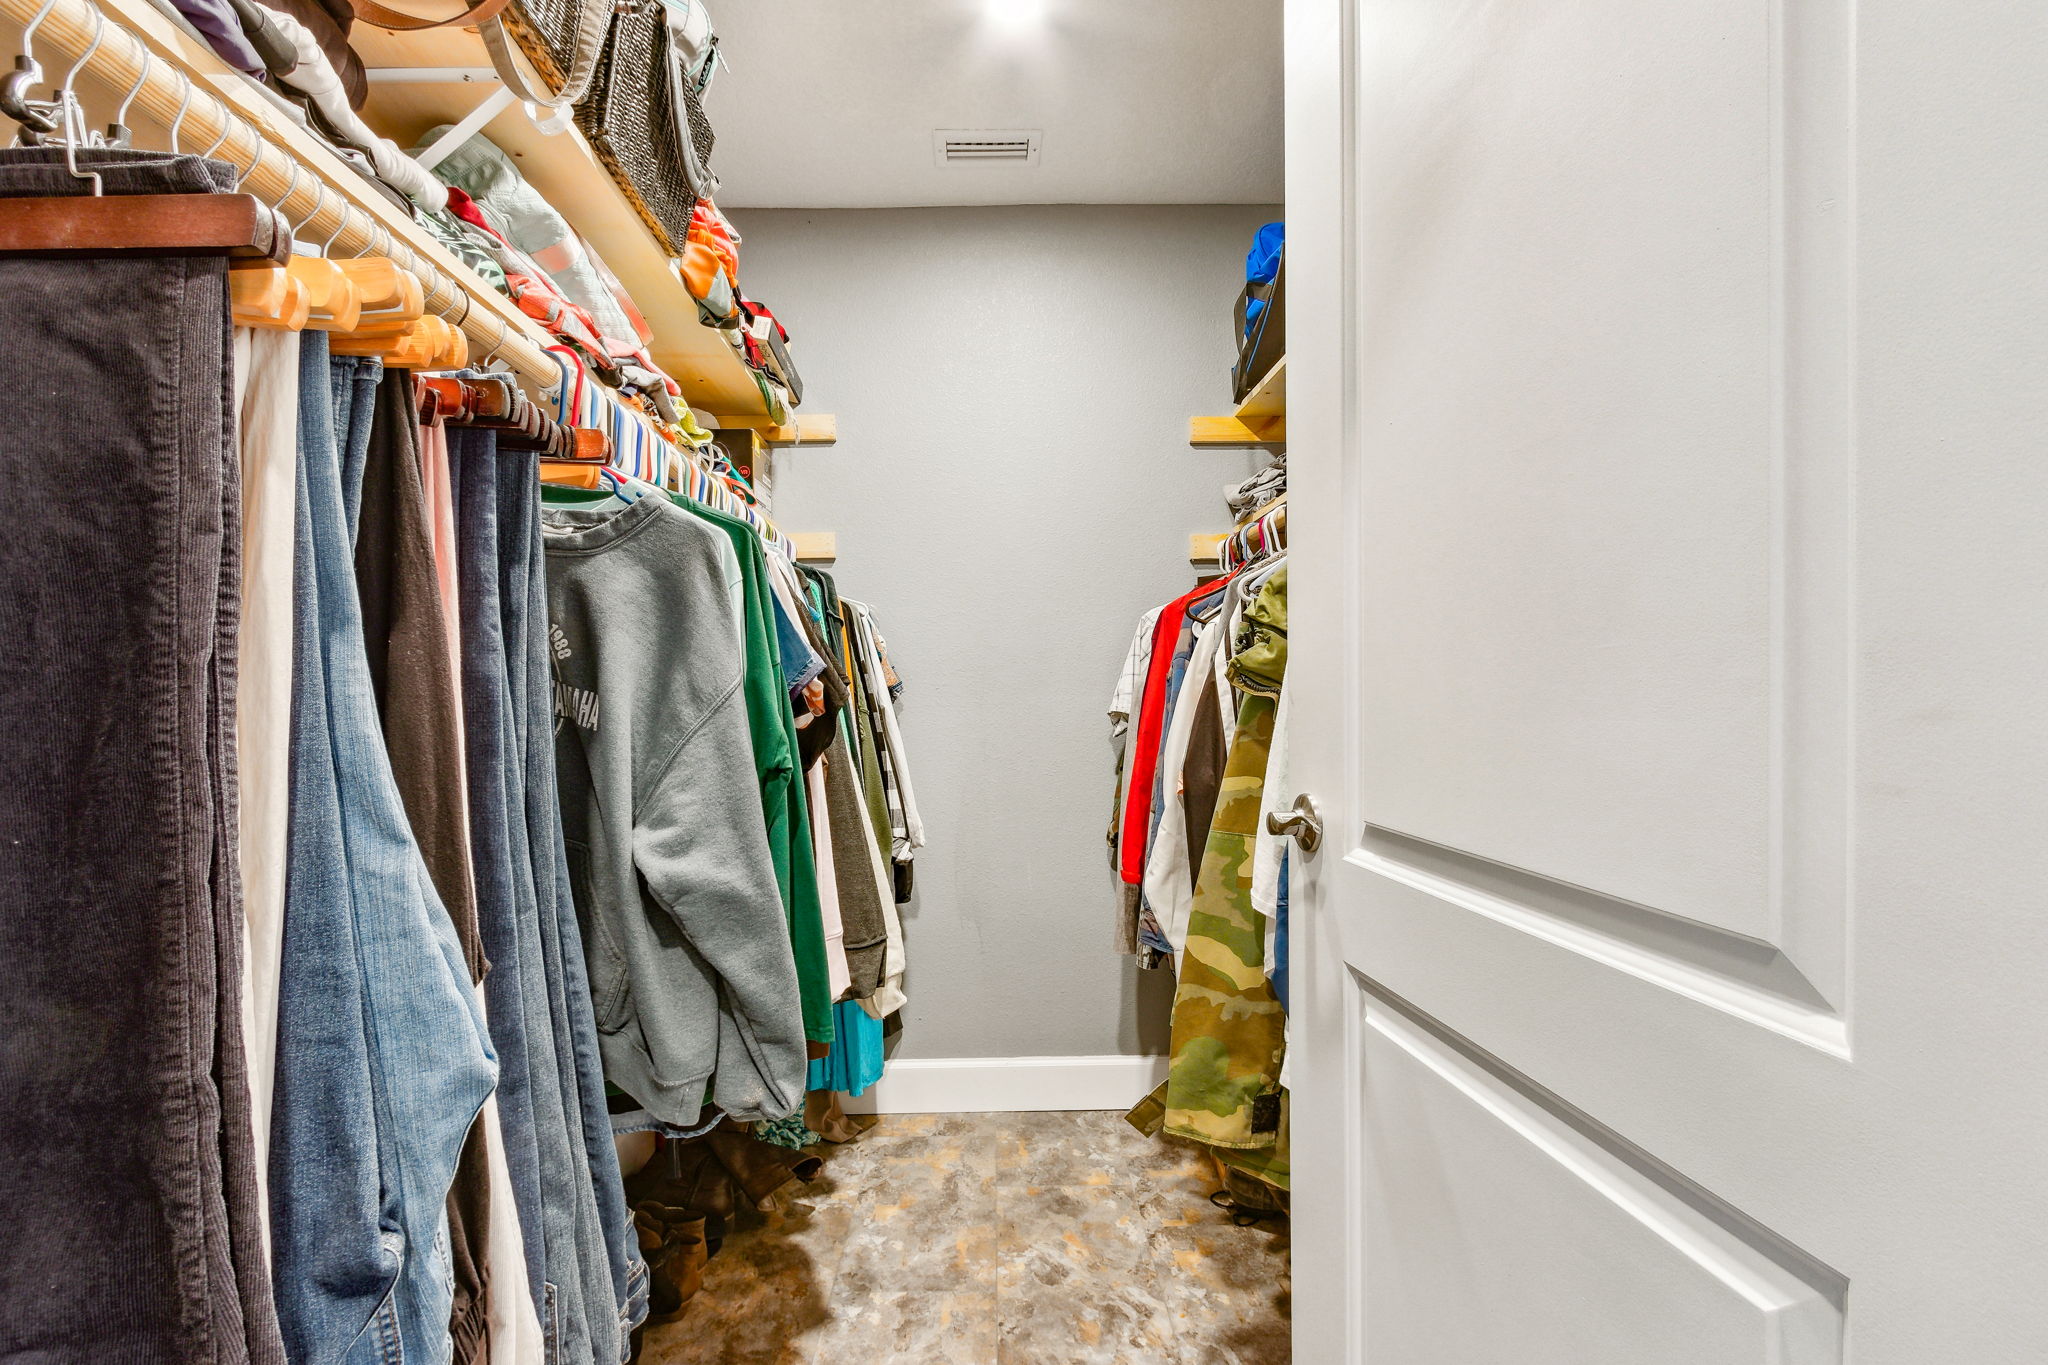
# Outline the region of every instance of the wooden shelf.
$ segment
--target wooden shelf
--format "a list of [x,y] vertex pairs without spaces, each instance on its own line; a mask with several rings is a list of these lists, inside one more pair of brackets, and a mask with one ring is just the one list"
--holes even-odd
[[[481,131],[514,160],[526,180],[583,236],[622,283],[656,334],[649,348],[654,360],[678,383],[689,406],[716,416],[718,426],[776,426],[760,385],[722,331],[700,323],[696,302],[671,268],[669,258],[576,127],[545,134],[515,101],[490,120]],[[434,126],[459,122],[498,88],[494,79],[476,77],[491,65],[481,35],[463,27],[396,34],[364,24],[353,30],[351,41],[369,69],[434,68],[442,79],[394,81],[373,79],[363,117],[375,130],[410,149]]]
[[1258,383],[1233,415],[1249,425],[1257,426],[1274,421],[1284,421],[1286,414],[1287,384],[1287,360],[1283,355]]
[[1283,492],[1241,519],[1229,532],[1213,533],[1192,533],[1189,538],[1189,562],[1196,564],[1212,564],[1220,561],[1219,547],[1231,535],[1243,530],[1266,515],[1287,505],[1287,495]]
[[836,532],[790,532],[790,538],[796,547],[796,557],[800,562],[813,563],[830,563],[836,561]]
[[1190,419],[1190,445],[1213,448],[1280,446],[1285,444],[1286,392],[1286,359],[1283,355],[1230,416],[1199,416]]
[[827,445],[836,444],[836,416],[832,414],[804,414],[783,425],[761,429],[761,437],[767,444],[778,447]]

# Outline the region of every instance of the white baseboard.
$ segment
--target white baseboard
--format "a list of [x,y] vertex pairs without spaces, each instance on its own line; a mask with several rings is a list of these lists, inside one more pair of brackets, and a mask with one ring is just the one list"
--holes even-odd
[[1059,1057],[928,1059],[891,1060],[882,1079],[860,1096],[844,1099],[846,1112],[868,1114],[1122,1110],[1138,1102],[1166,1077],[1168,1059],[1163,1056],[1079,1056]]

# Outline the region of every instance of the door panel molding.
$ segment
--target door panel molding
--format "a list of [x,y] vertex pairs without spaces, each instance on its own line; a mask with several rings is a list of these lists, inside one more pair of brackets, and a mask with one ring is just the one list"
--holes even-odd
[[[1853,842],[1854,545],[1853,366],[1855,83],[1852,6],[1845,0],[1756,0],[1756,172],[1763,191],[1751,268],[1766,297],[1755,337],[1757,442],[1727,454],[1754,467],[1760,493],[1743,535],[1755,537],[1757,617],[1744,641],[1760,665],[1742,700],[1753,719],[1728,737],[1750,774],[1746,807],[1759,816],[1744,839],[1758,875],[1678,876],[1688,859],[1670,850],[1636,867],[1627,841],[1576,836],[1547,851],[1580,858],[1521,857],[1549,843],[1539,827],[1559,820],[1519,787],[1444,794],[1461,766],[1427,761],[1466,739],[1457,726],[1459,702],[1430,689],[1421,713],[1379,717],[1356,670],[1345,710],[1345,790],[1360,839],[1351,861],[1734,1016],[1846,1058],[1853,1024],[1848,960]],[[1399,596],[1420,586],[1383,575],[1369,584],[1355,559],[1344,564],[1348,657],[1366,662],[1413,654],[1416,631],[1440,631],[1462,616],[1507,627],[1528,613],[1488,613],[1484,594],[1464,612],[1426,595],[1403,615]],[[1363,545],[1390,531],[1381,459],[1408,457],[1378,452],[1348,424],[1343,503]],[[1483,64],[1448,74],[1417,55],[1423,99],[1453,100],[1433,123],[1411,107],[1402,113],[1434,131],[1447,120],[1468,141],[1478,136],[1463,105],[1503,75]],[[1412,777],[1439,794],[1396,798],[1370,760],[1390,737]],[[1373,66],[1362,47],[1388,41],[1387,25],[1353,24],[1344,67]],[[1373,246],[1367,224],[1353,213],[1343,225],[1347,275]],[[1349,354],[1374,356],[1373,310],[1352,308]],[[1543,12],[1478,6],[1501,31],[1548,22]],[[1470,455],[1460,475],[1448,475],[1438,505],[1471,505]],[[1372,149],[1377,106],[1354,105],[1351,146]],[[1698,744],[1675,695],[1660,724]],[[1677,749],[1672,770],[1709,776],[1702,753]],[[1425,277],[1399,286],[1407,308],[1428,297]],[[1345,373],[1347,418],[1363,399],[1354,373]],[[1584,830],[1601,826],[1600,811],[1568,805]],[[1398,629],[1385,641],[1360,625],[1378,616]],[[1515,817],[1486,815],[1489,801],[1509,804]],[[1460,545],[1476,532],[1453,525],[1447,534]],[[1671,896],[1627,894],[1661,885]],[[1734,697],[1725,678],[1712,697]],[[1409,487],[1396,510],[1421,496]],[[1673,806],[1665,830],[1684,822]]]
[[[1486,1254],[1526,1255],[1525,1267],[1536,1278],[1549,1257],[1598,1259],[1633,1246],[1641,1252],[1645,1231],[1699,1272],[1698,1282],[1674,1277],[1696,1311],[1703,1302],[1727,1317],[1714,1326],[1755,1347],[1757,1365],[1839,1365],[1844,1348],[1849,1281],[1846,1276],[1392,993],[1354,969],[1350,1031],[1361,1041],[1353,1054],[1372,1075],[1374,1047],[1386,1044],[1499,1127],[1505,1145],[1472,1150],[1451,1127],[1456,1113],[1437,1109],[1439,1123],[1423,1125],[1438,1141],[1404,1151],[1372,1150],[1374,1095],[1398,1107],[1398,1128],[1412,1128],[1419,1115],[1444,1099],[1402,1085],[1384,1070],[1358,1089],[1358,1132],[1367,1136],[1363,1178],[1417,1182],[1423,1189],[1363,1190],[1367,1200],[1405,1199],[1430,1208],[1432,1183],[1439,1179],[1463,1209],[1463,1217],[1425,1220],[1458,1247],[1491,1215],[1477,1191],[1501,1172],[1470,1165],[1527,1164],[1530,1152],[1570,1181],[1547,1180],[1547,1195],[1560,1201],[1555,1234],[1565,1238],[1580,1221],[1603,1229],[1598,1245],[1513,1245],[1512,1218],[1484,1232],[1493,1239]],[[1616,1233],[1627,1226],[1590,1205],[1596,1200],[1618,1212],[1641,1232]],[[1516,1178],[1516,1188],[1530,1188],[1539,1182],[1525,1174]],[[1363,1268],[1368,1290],[1375,1268],[1369,1254]]]
[[1774,945],[1489,860],[1370,825],[1347,862],[1404,885],[1458,910],[1471,912],[1842,1058],[1850,1056],[1847,1022],[1781,950]]

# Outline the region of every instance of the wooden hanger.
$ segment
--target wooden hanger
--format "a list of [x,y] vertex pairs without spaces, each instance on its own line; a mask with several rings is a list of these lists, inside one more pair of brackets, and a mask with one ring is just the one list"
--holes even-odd
[[282,266],[267,266],[261,269],[232,269],[229,274],[233,322],[240,326],[297,331],[306,328],[310,314],[310,294],[305,284]]
[[64,78],[52,101],[35,101],[28,94],[43,75],[29,44],[47,4],[24,30],[14,72],[0,87],[0,112],[20,125],[20,135],[28,145],[63,146],[68,173],[91,186],[87,195],[11,198],[0,216],[0,253],[73,256],[129,253],[221,255],[234,259],[282,262],[290,252],[291,232],[283,217],[257,198],[240,194],[162,194],[106,195],[104,181],[89,159],[81,169],[77,151],[96,140],[86,129],[83,108],[73,91],[77,76],[105,37],[106,18],[95,8],[92,41]]
[[401,320],[417,319],[424,313],[424,289],[419,277],[386,257],[363,257],[335,262],[357,289],[367,318],[397,317]]
[[[345,213],[317,255],[296,254],[284,266],[290,277],[304,287],[308,301],[308,327],[331,332],[348,332],[357,325],[362,306],[360,293],[353,282],[337,263],[326,257],[345,220]],[[328,186],[323,182],[318,185],[319,195],[311,217],[318,215],[325,202]]]
[[336,263],[323,257],[296,256],[285,268],[293,280],[302,285],[307,293],[310,313],[309,326],[319,330],[344,333],[351,331],[358,325],[362,308],[361,297],[353,283]]
[[253,196],[238,194],[166,194],[10,198],[0,219],[0,254],[31,254],[65,256],[116,254],[220,254],[235,260],[282,263],[289,258],[291,234],[281,215]]
[[[602,473],[608,467],[613,452],[609,434],[598,428],[560,428],[567,436],[567,449],[550,450],[539,463],[540,479],[544,484],[594,490],[603,486]],[[500,440],[501,449],[527,449],[523,442]]]
[[390,367],[412,369],[458,367],[467,361],[467,341],[460,331],[439,318],[425,315],[425,289],[419,277],[387,258],[367,256],[335,263],[360,301],[359,312],[345,336],[338,330],[331,348],[336,354],[375,355]]
[[539,462],[539,478],[543,484],[587,490],[597,490],[604,486],[602,474],[604,466],[598,465],[544,460]]
[[[324,300],[332,293],[333,276],[316,268],[324,263],[288,254],[282,265],[261,258],[233,262],[230,281],[233,321],[240,326],[297,331],[306,328],[317,299]],[[279,203],[287,202],[296,190],[301,168],[294,162],[292,181]],[[296,234],[280,211],[280,220],[285,222],[285,238],[288,247]],[[325,185],[314,209],[325,200]],[[308,262],[303,268],[292,262]]]
[[613,453],[609,434],[601,429],[564,427],[543,415],[509,379],[493,377],[470,379],[448,376],[422,376],[415,382],[424,420],[440,420],[449,424],[500,430],[500,450],[542,452],[541,471],[542,480],[560,486],[597,487]]
[[[336,347],[342,345],[341,331],[357,342],[380,338],[394,348],[425,315],[425,289],[419,277],[385,256],[367,256],[333,262],[354,292],[360,308],[351,327],[337,328]],[[342,354],[381,354],[377,349],[344,349]]]
[[345,335],[338,334],[330,346],[334,354],[377,356],[387,367],[413,369],[458,368],[467,361],[467,339],[453,326],[437,316],[418,317],[395,327],[382,323],[374,323]]

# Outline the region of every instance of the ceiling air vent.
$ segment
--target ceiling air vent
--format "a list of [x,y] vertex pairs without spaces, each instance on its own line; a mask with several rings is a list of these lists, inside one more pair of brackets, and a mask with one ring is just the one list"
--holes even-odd
[[1041,130],[940,129],[933,134],[938,164],[990,163],[1036,165],[1039,160]]

